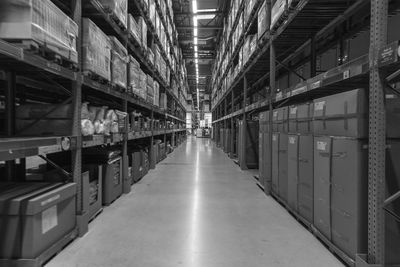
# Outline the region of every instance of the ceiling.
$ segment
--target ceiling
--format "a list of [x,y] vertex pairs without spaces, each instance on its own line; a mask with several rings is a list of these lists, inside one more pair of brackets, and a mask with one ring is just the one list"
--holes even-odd
[[[197,87],[199,90],[200,102],[205,94],[209,94],[210,90],[211,72],[216,55],[217,45],[222,32],[224,14],[226,14],[229,6],[230,0],[173,0],[174,18],[175,23],[178,33],[178,41],[183,53],[183,56],[186,62],[186,67],[188,74],[189,93],[192,93],[193,99],[197,100]],[[197,39],[198,61],[198,74],[199,78],[197,84],[196,75],[195,53],[194,36],[194,23],[193,2],[197,2]],[[197,108],[197,101],[194,101],[195,108]]]

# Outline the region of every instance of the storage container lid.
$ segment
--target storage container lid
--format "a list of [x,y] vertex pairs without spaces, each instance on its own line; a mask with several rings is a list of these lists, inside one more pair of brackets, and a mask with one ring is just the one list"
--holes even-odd
[[26,182],[24,183],[15,183],[12,189],[2,193],[0,196],[0,214],[7,215],[31,215],[36,214],[59,202],[60,202],[76,194],[76,184],[74,183],[67,184],[57,183],[30,183]]

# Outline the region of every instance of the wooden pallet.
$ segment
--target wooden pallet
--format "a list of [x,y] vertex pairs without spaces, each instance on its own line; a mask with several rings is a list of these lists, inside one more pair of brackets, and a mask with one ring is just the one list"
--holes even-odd
[[58,241],[36,258],[34,259],[0,259],[0,266],[3,267],[13,266],[14,267],[41,267],[52,258],[58,254],[75,239],[76,239],[78,235],[78,229],[73,229],[72,231],[64,236]]
[[12,39],[7,41],[13,44],[18,47],[22,48],[25,51],[39,56],[47,60],[57,64],[61,66],[75,71],[79,70],[78,63],[74,62],[71,58],[71,53],[66,51],[63,54],[62,51],[55,52],[51,45],[46,44],[42,44],[34,40],[26,39]]
[[88,70],[86,70],[82,72],[83,75],[91,79],[92,80],[97,82],[101,84],[107,85],[111,85],[111,82],[105,78],[92,71]]

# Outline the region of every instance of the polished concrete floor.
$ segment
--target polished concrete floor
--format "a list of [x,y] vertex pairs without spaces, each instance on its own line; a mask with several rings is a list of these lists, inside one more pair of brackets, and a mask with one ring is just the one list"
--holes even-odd
[[87,235],[75,241],[48,263],[48,267],[76,266],[85,267],[128,267],[132,266],[147,267],[168,267],[172,266],[195,267],[228,267],[323,266],[343,266],[328,250],[271,198],[267,197],[257,186],[250,173],[244,173],[218,148],[208,139],[189,138],[187,142],[179,147],[134,187],[131,193],[120,198],[111,206],[104,209],[103,213],[89,225],[90,229]]

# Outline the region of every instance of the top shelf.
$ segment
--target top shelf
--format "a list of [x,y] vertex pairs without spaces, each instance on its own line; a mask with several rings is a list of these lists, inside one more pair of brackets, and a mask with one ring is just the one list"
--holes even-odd
[[[340,0],[336,1],[298,0],[292,2],[292,6],[281,16],[285,19],[278,22],[274,29],[266,33],[263,37],[258,39],[256,50],[235,78],[233,83],[214,106],[217,106],[222,100],[243,78],[245,73],[249,84],[254,84],[262,75],[269,72],[269,52],[270,39],[273,41],[277,60],[281,62],[304,49],[306,45],[310,43],[310,37],[319,38],[323,38],[327,33],[332,31],[347,18],[355,14],[364,12],[369,9],[369,1],[356,0],[350,1]],[[240,49],[242,44],[240,41],[236,47],[227,67],[219,83],[215,88],[221,88],[223,80],[228,74],[232,65],[234,56]],[[248,24],[241,35],[241,39],[247,35]],[[249,20],[254,20],[257,16],[256,12],[249,17]]]

